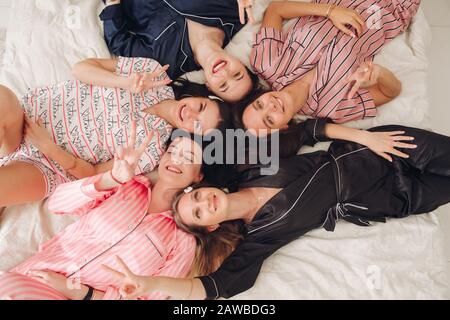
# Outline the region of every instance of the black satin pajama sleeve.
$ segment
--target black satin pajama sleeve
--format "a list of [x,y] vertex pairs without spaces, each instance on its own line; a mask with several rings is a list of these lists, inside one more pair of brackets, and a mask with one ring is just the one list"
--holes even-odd
[[317,119],[308,119],[303,122],[301,128],[299,128],[304,134],[304,144],[312,146],[319,142],[330,141],[330,140],[325,133],[326,125],[333,122],[327,118],[319,118]]
[[285,239],[277,242],[257,242],[246,239],[243,243],[239,245],[233,253],[223,263],[219,270],[212,274],[199,278],[202,282],[207,294],[207,299],[216,299],[220,297],[228,298],[245,291],[253,286],[257,278],[264,260],[290,241]]

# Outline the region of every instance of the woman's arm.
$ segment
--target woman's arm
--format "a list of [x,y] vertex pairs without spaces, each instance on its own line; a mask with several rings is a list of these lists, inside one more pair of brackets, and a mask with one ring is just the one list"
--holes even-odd
[[94,58],[81,61],[75,64],[72,69],[72,75],[79,81],[97,86],[113,88],[121,88],[127,90],[130,88],[130,79],[126,77],[122,77],[116,74],[115,71],[117,65],[118,59],[99,59]]
[[117,256],[116,258],[117,262],[121,268],[121,272],[103,264],[103,269],[111,274],[121,281],[120,293],[126,300],[134,300],[138,298],[149,294],[156,291],[178,299],[203,300],[207,298],[206,291],[200,279],[187,279],[159,276],[153,277],[141,276],[137,275],[132,272],[121,258]]
[[[71,300],[83,300],[86,296],[89,290],[89,287],[85,285],[77,283],[72,279],[68,278],[61,274],[52,271],[32,270],[27,274],[32,278],[57,290],[67,298]],[[105,293],[94,289],[91,300],[101,300]]]
[[224,260],[220,268],[215,272],[209,275],[193,279],[186,279],[174,278],[170,276],[156,276],[148,277],[135,275],[121,259],[117,256],[117,262],[121,268],[120,272],[107,266],[102,267],[108,271],[118,279],[122,283],[120,291],[124,298],[132,300],[149,293],[157,291],[178,299],[187,299],[192,300],[196,299],[217,298],[221,297],[228,298],[251,288],[256,280],[264,260],[284,245],[295,239],[306,231],[302,230],[292,236],[288,236],[284,239],[278,239],[275,244],[268,241],[261,243],[256,241],[252,242],[244,240],[229,257]]
[[350,25],[356,29],[357,34],[361,34],[364,27],[364,22],[357,12],[347,8],[335,6],[334,4],[325,4],[309,3],[289,1],[273,1],[270,4],[263,18],[262,27],[274,28],[281,31],[283,21],[289,19],[307,16],[320,16],[329,18],[335,26],[348,35],[355,36],[353,32],[345,25]]
[[[144,288],[144,290],[138,290],[133,294],[133,298],[149,300],[159,300],[170,296],[176,298],[185,298],[190,295],[189,291],[185,292],[185,290],[190,288],[191,284],[190,280],[183,279],[189,274],[192,267],[196,249],[196,239],[180,230],[176,231],[176,244],[171,250],[165,261],[151,277],[136,277],[134,280],[145,281],[134,288]],[[120,295],[119,291],[130,294],[132,293],[123,286],[120,288],[111,288],[106,291],[105,300],[110,296],[115,296]],[[104,269],[120,279],[130,281],[131,279],[124,274],[104,265]],[[129,270],[125,263],[117,256],[117,262],[125,272]],[[195,294],[196,299],[202,299],[206,298],[206,293],[202,296],[196,293],[200,290],[196,290],[193,286],[191,294]]]
[[387,103],[391,101],[395,98],[399,96],[402,90],[402,84],[398,78],[389,70],[381,66],[381,70],[376,84],[368,88],[374,100],[375,106],[380,106]]
[[264,15],[262,23],[262,27],[270,27],[281,31],[283,21],[286,20],[298,17],[309,16],[321,16],[325,17],[331,5],[324,4],[308,3],[288,1],[272,1],[269,5]]
[[149,73],[144,72],[140,73],[133,73],[128,76],[117,75],[115,71],[119,59],[98,59],[94,58],[79,62],[73,66],[72,71],[73,76],[79,81],[97,86],[112,88],[120,88],[135,93],[139,93],[143,91],[167,85],[171,83],[171,79],[167,77],[166,79],[158,80],[158,78],[166,72],[169,67],[168,65],[158,68],[153,72]]
[[397,155],[402,158],[408,158],[408,155],[396,149],[397,148],[413,149],[417,147],[415,144],[401,142],[405,141],[411,142],[415,138],[407,136],[404,136],[405,132],[404,131],[390,132],[373,132],[345,127],[345,126],[334,124],[325,124],[325,134],[328,138],[333,139],[351,141],[366,146],[375,153],[387,160],[392,162],[392,158],[389,154]]
[[153,277],[149,278],[146,278],[146,284],[148,287],[148,292],[157,291],[161,291],[168,295],[179,299],[194,300],[204,300],[207,298],[205,289],[200,279],[184,279],[165,277]]

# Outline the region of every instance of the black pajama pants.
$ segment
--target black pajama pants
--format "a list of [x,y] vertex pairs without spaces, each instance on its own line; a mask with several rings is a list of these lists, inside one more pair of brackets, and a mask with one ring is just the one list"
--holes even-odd
[[329,151],[334,161],[338,175],[338,197],[340,202],[346,210],[342,216],[346,216],[345,220],[364,226],[369,225],[368,221],[384,221],[388,218],[402,218],[410,215],[428,213],[450,202],[450,137],[420,129],[394,125],[373,128],[369,130],[378,132],[399,131],[405,131],[405,135],[416,138],[411,143],[418,145],[416,149],[400,149],[411,157],[405,159],[395,156],[392,163],[380,157],[363,146],[353,143],[339,141],[332,144]]

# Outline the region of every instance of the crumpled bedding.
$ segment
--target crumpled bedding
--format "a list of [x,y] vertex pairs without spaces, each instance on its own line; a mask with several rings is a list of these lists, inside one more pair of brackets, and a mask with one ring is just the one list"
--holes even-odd
[[[441,299],[448,298],[448,280],[445,271],[445,258],[443,250],[443,239],[437,217],[433,213],[400,220],[391,220],[386,224],[377,224],[368,228],[358,227],[345,222],[339,222],[334,233],[316,230],[282,248],[265,262],[254,287],[233,298],[240,299]],[[13,22],[7,33],[3,63],[0,70],[0,83],[8,86],[20,96],[28,88],[61,81],[71,77],[70,66],[77,61],[90,57],[110,57],[102,36],[101,24],[97,16],[102,7],[101,1],[83,0],[19,0],[12,3]],[[423,12],[419,11],[409,31],[389,44],[375,60],[392,69],[403,82],[403,93],[399,98],[381,108],[377,118],[355,122],[348,125],[363,128],[385,124],[399,124],[415,126],[429,129],[426,77],[428,63],[426,53],[430,43],[430,31]],[[0,215],[0,270],[8,270],[34,253],[40,244],[50,238],[77,218],[66,216],[58,216],[48,213],[45,202],[5,208]],[[259,25],[245,27],[226,48],[248,64],[248,58],[254,34]],[[269,0],[257,0],[254,7],[256,19],[260,21]],[[187,75],[188,79],[202,81],[201,73],[195,72]],[[307,152],[318,149],[305,148],[301,152]],[[318,148],[324,149],[327,144],[320,144]],[[0,37],[0,56],[2,42]]]

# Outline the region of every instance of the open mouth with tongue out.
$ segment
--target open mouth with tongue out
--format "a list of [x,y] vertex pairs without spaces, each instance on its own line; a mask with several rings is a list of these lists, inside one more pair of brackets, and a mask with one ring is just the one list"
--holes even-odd
[[221,59],[217,61],[214,65],[212,69],[212,73],[215,74],[217,73],[227,65],[227,61]]

